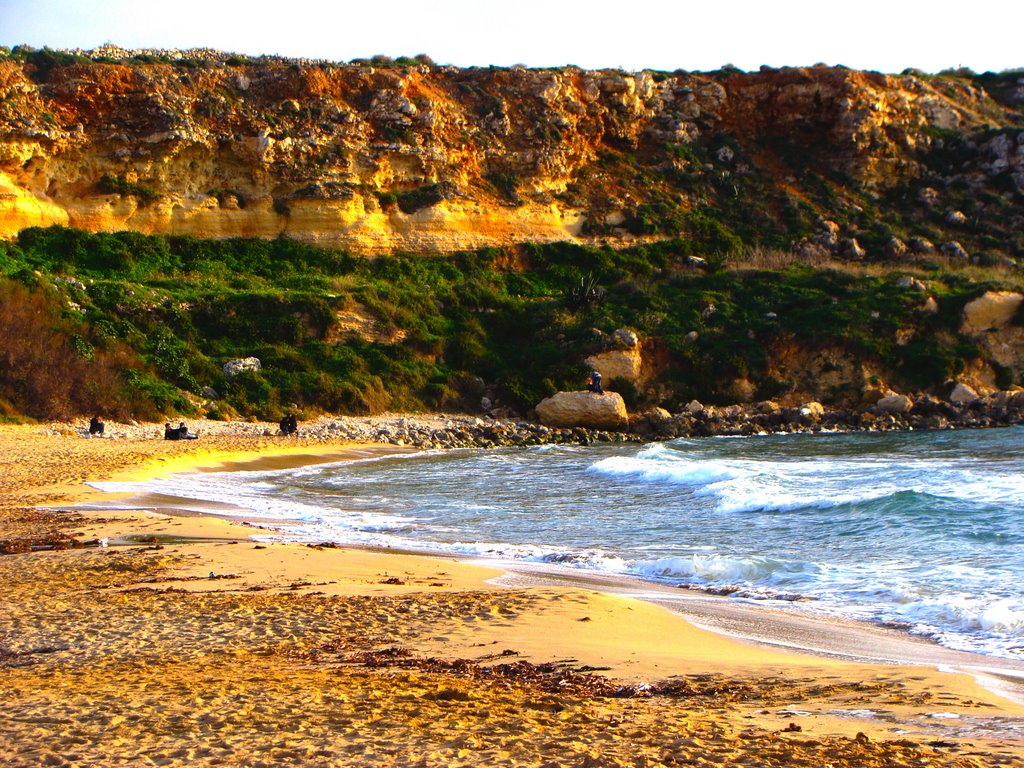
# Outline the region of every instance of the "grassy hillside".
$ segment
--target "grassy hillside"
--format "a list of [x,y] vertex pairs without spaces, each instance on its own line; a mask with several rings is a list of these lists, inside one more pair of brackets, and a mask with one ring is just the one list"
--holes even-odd
[[[558,244],[466,252],[444,257],[400,256],[364,259],[283,239],[211,241],[130,233],[102,234],[52,227],[24,230],[16,241],[0,244],[0,405],[7,416],[58,417],[98,409],[115,416],[156,418],[170,412],[275,418],[286,408],[356,413],[395,409],[477,408],[483,394],[522,413],[557,389],[580,388],[585,355],[601,350],[602,336],[624,326],[638,331],[658,374],[641,388],[617,382],[633,407],[654,403],[673,409],[693,398],[716,403],[737,399],[729,384],[740,378],[752,383],[755,399],[784,396],[795,383],[773,376],[773,356],[780,348],[835,349],[852,358],[872,361],[891,384],[913,390],[939,386],[982,353],[957,333],[962,305],[988,288],[1020,286],[1016,276],[930,261],[906,269],[926,280],[940,311],[921,312],[925,294],[911,286],[901,287],[896,271],[872,274],[868,268],[789,264],[780,254],[749,255],[745,263],[725,260],[714,243],[668,241],[621,250]],[[263,371],[226,378],[221,369],[226,360],[251,356],[261,359]],[[857,395],[849,381],[820,394],[837,403]],[[1008,385],[1020,372],[1003,370],[1000,375]]]

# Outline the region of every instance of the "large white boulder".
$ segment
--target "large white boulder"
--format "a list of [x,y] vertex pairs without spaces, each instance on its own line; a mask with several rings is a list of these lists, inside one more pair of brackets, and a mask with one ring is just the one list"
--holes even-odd
[[1021,293],[988,291],[978,298],[966,304],[963,311],[963,320],[961,331],[966,334],[979,334],[994,328],[1002,328],[1009,323],[1016,314],[1024,298]]
[[586,391],[557,392],[544,400],[536,406],[537,415],[543,424],[550,427],[581,427],[619,431],[625,430],[628,426],[628,418],[625,404],[621,396],[614,392],[606,392],[602,394]]
[[223,373],[226,377],[231,378],[243,372],[259,372],[262,368],[261,361],[255,357],[249,357],[247,358],[231,360],[223,364]]

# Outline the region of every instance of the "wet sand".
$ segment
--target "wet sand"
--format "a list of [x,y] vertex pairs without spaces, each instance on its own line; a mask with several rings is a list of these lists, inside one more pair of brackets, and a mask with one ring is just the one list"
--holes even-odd
[[[0,427],[0,467],[6,491],[0,500],[0,539],[11,554],[0,556],[0,708],[0,765],[491,765],[1024,766],[1024,707],[979,685],[971,675],[939,672],[930,657],[920,666],[866,663],[871,654],[837,651],[829,657],[786,650],[769,611],[761,622],[776,628],[756,631],[725,610],[730,601],[684,600],[688,620],[649,601],[651,588],[508,576],[493,567],[455,560],[350,549],[253,542],[252,527],[207,515],[73,507],[74,501],[106,506],[82,481],[200,467],[330,459],[373,448],[227,435],[182,444],[149,439],[97,440],[43,433],[36,427]],[[857,632],[836,622],[829,629],[842,643]],[[758,637],[756,644],[694,625]],[[48,549],[106,539],[107,546]]]

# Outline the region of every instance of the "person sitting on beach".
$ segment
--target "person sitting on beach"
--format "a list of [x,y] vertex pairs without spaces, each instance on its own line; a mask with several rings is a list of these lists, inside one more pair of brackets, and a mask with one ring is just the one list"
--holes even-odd
[[178,428],[172,428],[169,422],[166,422],[165,425],[164,440],[176,440],[180,439],[180,434]]
[[283,435],[288,436],[297,433],[297,420],[294,414],[288,413],[280,420],[280,429]]
[[603,390],[601,382],[602,378],[601,374],[597,370],[590,372],[588,379],[587,390],[594,393],[603,394]]
[[198,433],[194,435],[190,434],[187,426],[184,421],[181,421],[177,430],[179,435],[179,439],[198,439]]
[[95,435],[102,436],[104,432],[105,426],[102,416],[98,415],[94,415],[90,421],[88,429],[88,433],[90,437]]

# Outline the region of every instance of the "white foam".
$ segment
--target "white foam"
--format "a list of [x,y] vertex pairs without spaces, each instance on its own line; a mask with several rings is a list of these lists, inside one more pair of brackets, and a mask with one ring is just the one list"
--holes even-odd
[[588,471],[615,476],[635,476],[647,481],[657,481],[690,486],[700,486],[747,476],[747,471],[724,463],[708,461],[696,462],[677,459],[659,459],[643,458],[639,457],[610,457],[597,462],[589,467]]
[[792,563],[764,557],[745,558],[729,557],[717,554],[706,555],[694,554],[686,557],[665,558],[636,564],[631,570],[642,577],[661,580],[695,581],[706,584],[717,584],[776,585],[800,579],[819,570],[813,563]]

